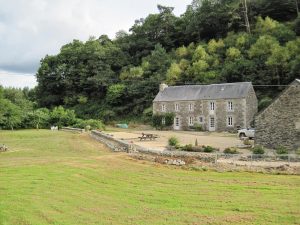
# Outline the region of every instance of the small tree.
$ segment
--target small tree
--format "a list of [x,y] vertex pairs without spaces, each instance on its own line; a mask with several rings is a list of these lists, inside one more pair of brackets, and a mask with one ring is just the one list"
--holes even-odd
[[165,126],[167,127],[171,127],[173,125],[174,121],[175,114],[173,113],[166,113],[163,115],[165,119]]
[[157,129],[162,129],[163,126],[162,123],[163,116],[160,114],[154,114],[152,117],[152,126],[156,128]]
[[179,142],[177,138],[175,137],[171,137],[170,139],[169,137],[168,144],[171,146],[175,146],[179,144]]
[[253,150],[253,154],[261,154],[261,155],[265,153],[265,151],[263,147],[263,146],[258,145],[254,147]]

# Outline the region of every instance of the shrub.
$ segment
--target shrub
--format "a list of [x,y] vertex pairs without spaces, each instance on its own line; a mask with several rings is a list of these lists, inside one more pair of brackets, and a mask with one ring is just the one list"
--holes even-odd
[[165,126],[167,127],[171,127],[173,125],[174,121],[175,114],[173,113],[166,113],[163,115],[165,119]]
[[191,151],[192,152],[193,151],[193,147],[192,144],[189,144],[182,147],[183,152],[184,151]]
[[146,122],[151,122],[151,119],[153,115],[153,108],[151,107],[147,108],[143,111],[143,120]]
[[286,148],[283,146],[278,146],[276,149],[276,153],[279,154],[288,154],[288,152],[287,148]]
[[239,153],[237,149],[238,148],[232,147],[228,148],[227,147],[224,151],[225,154],[238,154]]
[[210,146],[202,146],[203,148],[203,152],[210,153],[215,151],[216,149]]
[[243,143],[245,145],[252,145],[250,140],[248,138],[244,140]]
[[252,150],[254,155],[255,154],[264,154],[265,152],[264,148],[262,146],[259,145],[255,146]]
[[101,122],[103,121],[91,119],[87,120],[77,119],[77,121],[75,125],[73,126],[77,128],[87,129],[85,130],[99,129],[103,130],[105,129],[105,125]]
[[194,129],[197,131],[203,131],[202,125],[196,123],[194,126]]
[[152,126],[156,128],[157,129],[162,129],[163,126],[162,123],[163,116],[159,114],[154,114],[152,117]]
[[170,139],[169,137],[168,144],[169,142],[169,146],[177,146],[179,143],[178,139],[175,137],[171,137]]

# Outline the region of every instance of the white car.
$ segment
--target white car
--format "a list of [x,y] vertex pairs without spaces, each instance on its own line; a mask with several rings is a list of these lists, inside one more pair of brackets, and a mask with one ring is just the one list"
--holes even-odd
[[238,136],[241,140],[242,139],[246,137],[248,137],[250,139],[254,139],[255,135],[255,129],[253,128],[246,128],[244,129],[239,129],[238,132]]

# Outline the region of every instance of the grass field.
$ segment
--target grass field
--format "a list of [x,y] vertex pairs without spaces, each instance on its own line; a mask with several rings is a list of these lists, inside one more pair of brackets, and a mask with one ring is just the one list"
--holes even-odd
[[164,166],[132,159],[124,154],[111,153],[102,146],[85,135],[39,130],[41,131],[21,131],[11,132],[0,131],[0,144],[5,143],[12,151],[0,154],[0,225],[31,224],[134,224],[300,224],[300,176],[272,175],[253,173],[226,173],[189,171],[178,168]]

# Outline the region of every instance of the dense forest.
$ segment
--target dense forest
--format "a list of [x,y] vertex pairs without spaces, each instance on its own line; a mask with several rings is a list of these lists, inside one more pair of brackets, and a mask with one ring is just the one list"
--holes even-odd
[[[129,32],[119,31],[114,39],[110,39],[107,35],[103,35],[98,38],[92,37],[86,42],[76,40],[63,46],[58,55],[46,55],[41,61],[40,67],[36,73],[38,86],[32,90],[0,89],[0,104],[11,104],[20,108],[23,113],[25,107],[31,107],[31,112],[47,111],[50,116],[58,109],[70,114],[74,113],[81,121],[91,119],[99,119],[105,121],[150,117],[152,101],[157,93],[161,82],[165,82],[170,85],[199,84],[250,81],[254,84],[259,100],[259,107],[263,108],[289,83],[300,76],[300,19],[297,0],[194,0],[187,8],[185,13],[178,17],[174,15],[172,7],[158,5],[158,13],[149,15],[145,18],[136,20]],[[15,92],[21,94],[24,102],[17,102],[10,97],[9,92]],[[0,106],[0,128],[4,117]],[[58,120],[48,120],[49,124]]]

